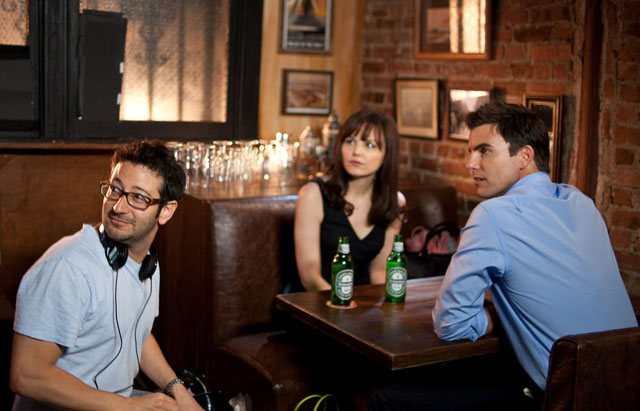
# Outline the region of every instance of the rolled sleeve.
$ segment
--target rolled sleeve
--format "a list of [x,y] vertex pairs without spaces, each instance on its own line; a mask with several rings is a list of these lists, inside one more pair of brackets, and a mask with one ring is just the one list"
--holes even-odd
[[495,277],[504,272],[505,260],[498,232],[494,227],[492,218],[480,205],[473,212],[461,234],[460,244],[456,253],[453,257],[438,294],[432,314],[435,332],[441,339],[448,340],[468,339],[474,341],[484,335],[488,326],[488,319],[484,308],[484,297],[486,290],[492,286]]

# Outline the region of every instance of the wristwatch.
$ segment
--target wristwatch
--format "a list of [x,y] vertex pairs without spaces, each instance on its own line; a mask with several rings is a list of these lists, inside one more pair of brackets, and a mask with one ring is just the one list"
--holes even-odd
[[180,384],[182,384],[184,387],[184,382],[179,378],[175,378],[168,382],[168,383],[164,389],[165,394],[172,396],[171,393],[171,391],[175,385]]

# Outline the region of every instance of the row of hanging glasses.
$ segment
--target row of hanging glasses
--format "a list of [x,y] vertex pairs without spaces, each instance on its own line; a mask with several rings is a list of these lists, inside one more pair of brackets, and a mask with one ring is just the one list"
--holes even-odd
[[277,133],[276,140],[269,141],[263,140],[239,141],[217,140],[212,143],[196,142],[170,142],[166,144],[176,159],[181,162],[186,172],[187,178],[186,187],[209,187],[219,183],[267,181],[285,186],[296,179],[296,161],[299,143],[290,144],[286,134]]

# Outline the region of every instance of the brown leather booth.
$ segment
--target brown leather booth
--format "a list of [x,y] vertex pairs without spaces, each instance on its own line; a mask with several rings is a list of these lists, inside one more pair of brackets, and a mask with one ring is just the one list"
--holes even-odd
[[552,411],[625,410],[640,410],[640,353],[640,327],[561,337],[552,346],[544,403],[544,410]]
[[[298,188],[289,188],[256,196],[248,195],[221,195],[213,191],[190,192],[185,195],[172,220],[160,230],[156,243],[162,272],[160,313],[154,332],[170,363],[177,368],[188,367],[204,371],[212,384],[229,395],[248,392],[256,410],[291,410],[299,400],[319,386],[319,374],[311,364],[309,355],[290,344],[283,335],[283,324],[278,321],[279,315],[274,308],[275,296],[283,291],[290,279],[297,278],[293,241],[293,224]],[[430,226],[445,220],[457,221],[457,201],[455,188],[449,187],[432,187],[423,185],[401,189],[407,200],[406,226],[402,232],[410,232],[415,224]]]

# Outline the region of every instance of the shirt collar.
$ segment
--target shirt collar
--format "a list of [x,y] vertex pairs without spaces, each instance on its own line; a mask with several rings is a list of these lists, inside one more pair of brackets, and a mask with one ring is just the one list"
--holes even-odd
[[511,194],[519,188],[524,186],[537,184],[542,183],[550,184],[551,182],[549,175],[547,173],[539,171],[526,176],[520,179],[514,184],[510,188],[505,194]]

